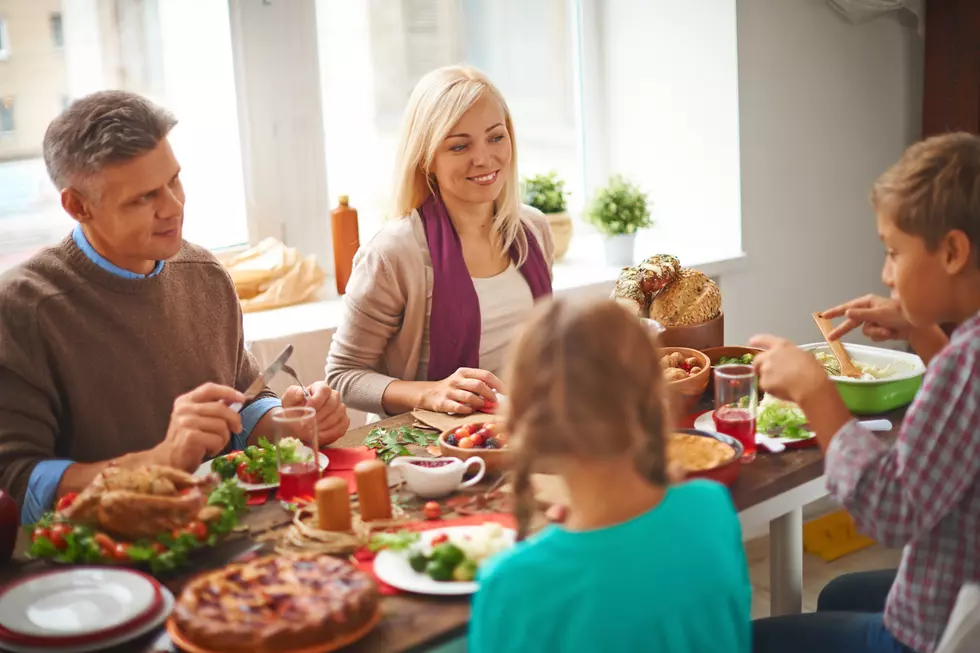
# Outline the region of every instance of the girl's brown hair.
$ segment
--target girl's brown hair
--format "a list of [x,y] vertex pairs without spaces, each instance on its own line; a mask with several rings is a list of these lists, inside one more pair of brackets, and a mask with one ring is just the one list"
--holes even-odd
[[666,483],[665,436],[669,421],[658,348],[653,333],[615,302],[607,300],[585,302],[556,299],[538,306],[512,349],[508,373],[509,389],[507,423],[515,450],[513,477],[519,540],[524,538],[534,508],[530,476],[535,462],[555,456],[576,456],[606,459],[632,455],[637,472],[654,484]]

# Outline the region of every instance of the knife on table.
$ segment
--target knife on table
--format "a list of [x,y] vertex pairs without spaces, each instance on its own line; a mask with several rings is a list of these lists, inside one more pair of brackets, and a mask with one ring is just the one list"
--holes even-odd
[[250,386],[245,390],[245,403],[238,402],[232,403],[229,407],[236,411],[240,411],[244,404],[250,401],[267,386],[273,377],[282,370],[283,366],[288,360],[293,352],[293,345],[288,345],[280,354]]

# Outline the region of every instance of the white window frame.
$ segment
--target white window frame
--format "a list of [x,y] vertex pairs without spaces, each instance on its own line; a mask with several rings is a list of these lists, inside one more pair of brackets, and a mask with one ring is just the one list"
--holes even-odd
[[326,163],[317,43],[316,0],[229,0],[229,6],[244,175],[249,239],[253,245],[270,236],[298,249],[303,255],[315,255],[319,264],[329,275],[333,272],[326,170]]
[[0,15],[0,61],[7,61],[10,57],[11,51],[6,17]]
[[[49,14],[48,26],[49,28],[49,33],[54,49],[59,52],[63,52],[65,39],[64,32],[64,19],[61,11],[56,11]],[[60,44],[55,41],[54,24],[54,19],[56,15],[59,19],[61,27],[61,42]]]

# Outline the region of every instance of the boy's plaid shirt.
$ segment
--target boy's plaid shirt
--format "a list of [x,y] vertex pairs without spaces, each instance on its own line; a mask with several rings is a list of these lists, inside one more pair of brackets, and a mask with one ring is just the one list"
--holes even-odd
[[980,313],[957,329],[947,347],[931,361],[922,388],[908,411],[894,445],[890,447],[852,421],[835,436],[825,456],[829,492],[849,510],[860,530],[889,547],[904,547],[899,573],[888,597],[884,618],[886,627],[898,639],[918,652],[932,653],[941,636],[962,584],[980,581]]

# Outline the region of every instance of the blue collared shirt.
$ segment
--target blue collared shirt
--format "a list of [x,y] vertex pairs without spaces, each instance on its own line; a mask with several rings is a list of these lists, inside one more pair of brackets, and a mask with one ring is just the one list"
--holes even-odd
[[[59,483],[66,469],[75,462],[64,458],[40,461],[31,473],[21,515],[23,524],[33,524],[52,506]],[[73,241],[85,255],[98,266],[118,276],[130,279],[141,279],[158,275],[163,269],[164,261],[158,261],[153,270],[147,275],[137,274],[119,267],[101,255],[91,246],[79,224],[72,232]],[[237,449],[244,449],[251,433],[258,421],[270,410],[281,405],[279,398],[263,397],[250,404],[241,411],[242,431],[232,435],[232,448]]]

